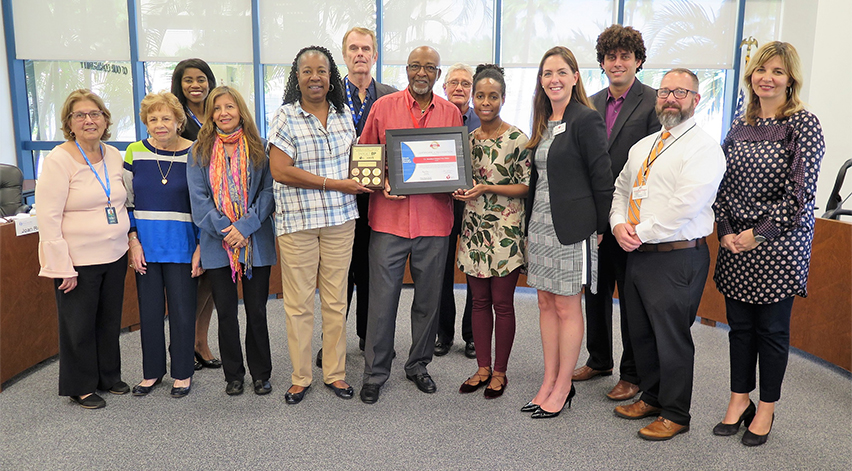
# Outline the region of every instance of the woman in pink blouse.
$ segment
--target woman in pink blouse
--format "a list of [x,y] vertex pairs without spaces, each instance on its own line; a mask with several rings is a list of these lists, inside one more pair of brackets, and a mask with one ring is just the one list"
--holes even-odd
[[[59,324],[59,395],[69,397],[83,408],[94,409],[104,407],[106,403],[95,391],[101,390],[116,394],[126,394],[130,388],[121,379],[119,339],[128,246],[129,219],[125,207],[126,193],[122,178],[123,158],[117,149],[101,142],[110,137],[109,129],[111,116],[100,97],[82,88],[71,93],[61,109],[62,127],[66,142],[56,147],[45,157],[35,193],[40,240],[39,244],[40,276],[54,278]],[[130,244],[139,244],[138,240],[129,240]]]

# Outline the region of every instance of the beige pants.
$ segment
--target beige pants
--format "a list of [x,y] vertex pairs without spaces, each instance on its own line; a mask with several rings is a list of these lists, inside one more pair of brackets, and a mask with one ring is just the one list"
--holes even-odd
[[278,243],[281,266],[284,303],[289,352],[293,368],[291,379],[292,385],[309,386],[312,381],[312,360],[311,343],[313,335],[314,319],[315,289],[319,289],[322,319],[323,379],[326,384],[345,379],[347,282],[354,235],[355,221],[351,220],[341,225],[303,231],[279,236]]

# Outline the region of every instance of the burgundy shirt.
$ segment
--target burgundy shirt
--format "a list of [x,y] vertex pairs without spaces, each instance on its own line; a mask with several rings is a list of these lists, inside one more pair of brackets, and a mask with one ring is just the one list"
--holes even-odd
[[[453,225],[453,200],[449,194],[434,194],[408,195],[404,200],[388,200],[379,190],[370,196],[369,217],[369,224],[374,231],[386,233],[409,239],[426,236],[449,236]],[[374,103],[359,140],[363,144],[386,144],[385,131],[389,129],[412,129],[416,121],[417,128],[425,128],[463,126],[462,116],[458,108],[447,100],[433,94],[433,99],[426,111],[422,113],[419,105],[407,89],[381,97]]]
[[615,99],[608,87],[607,92],[607,105],[605,115],[605,119],[607,138],[609,139],[615,122],[622,107],[626,96],[635,84],[636,80],[634,80],[630,87],[617,99]]

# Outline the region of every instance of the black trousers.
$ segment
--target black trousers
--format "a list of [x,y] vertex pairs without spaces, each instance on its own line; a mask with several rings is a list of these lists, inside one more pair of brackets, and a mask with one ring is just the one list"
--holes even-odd
[[191,263],[148,263],[145,275],[136,274],[136,279],[140,316],[141,342],[143,358],[143,375],[145,379],[153,379],[163,377],[166,372],[166,346],[163,321],[167,302],[170,340],[168,349],[171,357],[171,377],[180,380],[192,377],[194,370],[195,319],[198,281],[191,277]]
[[[254,266],[252,279],[242,276],[243,299],[246,315],[246,331],[245,342],[247,363],[253,380],[268,380],[271,375],[272,364],[266,310],[269,288],[270,266]],[[243,382],[246,371],[243,362],[238,319],[238,300],[237,285],[232,281],[230,266],[205,271],[209,276],[218,317],[219,348],[226,382],[238,380]]]
[[[437,339],[440,343],[451,344],[454,338],[456,315],[456,306],[454,296],[454,277],[456,265],[457,243],[461,231],[462,219],[465,202],[461,201],[454,201],[454,224],[450,235],[445,268],[443,275]],[[472,298],[469,285],[467,287],[465,305],[462,321],[462,338],[466,343],[473,341],[473,332],[471,320],[472,310]]]
[[100,390],[107,390],[121,380],[121,367],[119,338],[121,323],[125,277],[128,263],[126,254],[114,262],[105,264],[74,267],[78,274],[76,288],[66,294],[58,289],[63,279],[54,279],[58,316],[59,350],[59,396],[80,396]]
[[758,360],[760,364],[760,400],[769,403],[779,401],[781,393],[781,387],[788,362],[791,314],[794,296],[771,304],[752,304],[725,297],[727,319],[730,329],[729,335],[731,372],[731,391],[737,393],[749,393],[755,389],[755,376]]
[[661,416],[680,425],[689,425],[694,366],[694,346],[690,329],[695,319],[709,270],[709,253],[707,245],[668,252],[631,252],[628,256],[625,289],[625,295],[629,303],[628,320],[640,381],[641,399],[648,404],[662,409]]
[[370,194],[360,194],[355,196],[359,212],[359,217],[356,221],[355,234],[353,244],[352,258],[350,264],[347,289],[347,319],[352,300],[353,292],[357,285],[358,295],[356,309],[356,331],[359,339],[365,339],[367,327],[369,295],[369,250],[371,230],[369,226],[368,215]]
[[617,284],[619,291],[620,325],[623,351],[619,368],[620,379],[635,384],[640,384],[627,320],[628,302],[624,296],[625,286],[625,274],[627,262],[627,254],[618,244],[611,231],[606,230],[598,251],[598,269],[597,294],[586,289],[584,294],[587,325],[587,348],[589,355],[586,365],[594,370],[610,370],[614,364],[612,340],[613,316],[612,317],[613,294]]

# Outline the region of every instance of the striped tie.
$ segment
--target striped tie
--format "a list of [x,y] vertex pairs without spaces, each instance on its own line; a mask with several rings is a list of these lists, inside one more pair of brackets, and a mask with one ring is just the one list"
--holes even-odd
[[[634,189],[645,184],[647,180],[650,168],[663,148],[665,140],[672,136],[668,131],[664,131],[659,141],[643,164],[638,174],[633,186]],[[634,226],[638,225],[640,221],[639,217],[640,211],[641,199],[634,199],[631,195],[628,216],[629,223]]]

